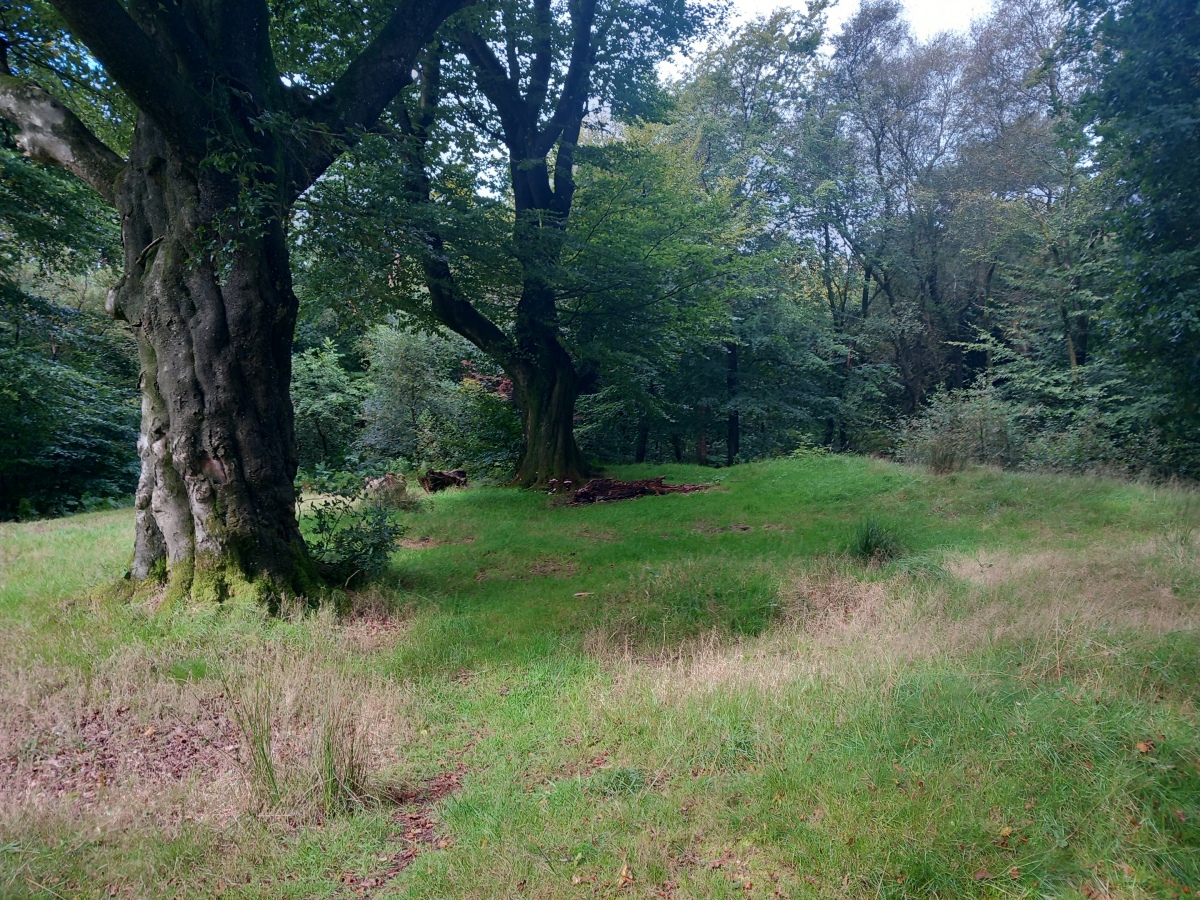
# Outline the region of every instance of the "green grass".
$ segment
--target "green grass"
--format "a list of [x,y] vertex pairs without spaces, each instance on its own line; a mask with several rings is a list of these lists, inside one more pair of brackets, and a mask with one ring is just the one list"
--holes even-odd
[[[437,495],[430,510],[411,514],[393,582],[351,599],[362,615],[339,624],[327,614],[273,621],[245,609],[186,608],[159,615],[150,603],[117,604],[89,591],[124,572],[132,531],[128,510],[0,528],[0,734],[6,734],[0,780],[0,896],[276,897],[355,896],[356,886],[378,897],[1170,897],[1200,890],[1200,553],[1195,540],[1200,511],[1191,492],[1098,479],[1021,476],[978,470],[938,476],[858,457],[769,462],[719,471],[680,466],[623,468],[621,476],[720,482],[709,492],[571,509],[545,495],[483,488]],[[410,842],[389,801],[267,807],[233,776],[196,775],[165,787],[125,781],[91,795],[40,796],[12,788],[38,762],[82,745],[81,710],[164,729],[216,697],[229,682],[275,685],[274,738],[282,793],[292,796],[338,752],[325,725],[352,710],[371,749],[371,796],[412,796],[436,778],[460,772],[460,789],[419,808],[438,834],[408,868],[365,889]]]

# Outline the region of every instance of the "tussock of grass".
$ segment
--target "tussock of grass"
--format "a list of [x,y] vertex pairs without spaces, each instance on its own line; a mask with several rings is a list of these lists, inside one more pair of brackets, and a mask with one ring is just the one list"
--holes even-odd
[[[759,464],[724,471],[721,491],[580,509],[559,508],[542,495],[487,489],[446,494],[411,519],[412,542],[396,551],[397,582],[344,598],[345,617],[297,608],[274,620],[237,608],[154,609],[152,602],[109,602],[88,591],[121,570],[131,530],[127,511],[0,529],[0,896],[297,897],[337,895],[347,874],[364,884],[406,852],[412,864],[381,879],[375,895],[417,897],[1161,897],[1200,889],[1200,586],[1199,509],[1187,491],[1093,479],[1012,476],[979,469],[939,477],[874,461],[833,457]],[[82,779],[110,751],[120,755],[103,786]],[[177,776],[164,761],[186,744],[191,768]],[[680,466],[670,480],[695,481],[712,474]],[[255,775],[255,745],[275,776]],[[457,793],[421,787],[452,776]],[[630,468],[623,478],[661,474]]]

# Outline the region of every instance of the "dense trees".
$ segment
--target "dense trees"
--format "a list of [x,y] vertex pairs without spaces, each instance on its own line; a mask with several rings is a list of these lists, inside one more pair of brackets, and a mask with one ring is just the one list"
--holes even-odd
[[1191,459],[1196,453],[1200,408],[1200,80],[1200,9],[1185,0],[1149,0],[1133,3],[1116,0],[1081,0],[1075,6],[1086,53],[1085,63],[1096,81],[1083,106],[1087,118],[1094,123],[1099,142],[1096,152],[1101,165],[1112,173],[1115,223],[1120,242],[1115,312],[1121,349],[1143,378],[1164,395],[1165,406],[1161,420],[1172,436],[1173,451]]
[[130,494],[136,481],[136,405],[132,402],[137,375],[129,338],[103,312],[106,263],[119,253],[117,227],[92,192],[64,173],[33,164],[21,157],[7,131],[0,136],[0,516],[58,513]]

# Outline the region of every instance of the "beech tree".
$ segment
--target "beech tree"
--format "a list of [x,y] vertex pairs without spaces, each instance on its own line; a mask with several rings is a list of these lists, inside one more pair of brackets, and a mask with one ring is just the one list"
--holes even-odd
[[578,480],[588,468],[574,438],[575,404],[581,388],[580,374],[562,336],[559,269],[576,190],[576,154],[588,114],[603,112],[622,119],[647,114],[657,94],[656,65],[699,33],[712,16],[710,4],[688,0],[651,3],[640,0],[536,0],[532,4],[504,1],[484,6],[451,35],[441,53],[430,54],[421,70],[421,91],[397,123],[407,139],[403,162],[409,175],[407,190],[418,202],[431,200],[436,151],[431,151],[431,134],[437,109],[447,101],[443,69],[459,58],[469,63],[474,92],[457,98],[463,114],[476,130],[492,137],[506,158],[512,207],[511,251],[520,273],[515,305],[502,316],[490,316],[460,286],[445,253],[443,236],[431,227],[415,250],[424,274],[428,310],[435,319],[472,342],[501,365],[512,380],[522,418],[524,447],[514,482],[528,487],[554,478]]
[[[293,483],[297,462],[289,381],[297,303],[292,288],[285,228],[289,207],[380,114],[411,77],[414,60],[443,21],[471,0],[409,0],[360,8],[331,27],[320,5],[243,0],[55,0],[9,6],[0,15],[0,114],[16,125],[18,143],[29,157],[71,170],[119,211],[125,274],[109,294],[108,311],[132,326],[139,347],[142,397],[141,473],[136,496],[136,533],[132,577],[137,580],[170,573],[171,593],[215,600],[246,589],[305,590],[313,573],[298,526]],[[283,53],[309,61],[315,72],[280,72],[275,37],[294,37]],[[57,95],[69,93],[74,101],[94,95],[97,81],[118,89],[91,109],[69,108]],[[132,107],[132,121],[105,122],[124,105]]]

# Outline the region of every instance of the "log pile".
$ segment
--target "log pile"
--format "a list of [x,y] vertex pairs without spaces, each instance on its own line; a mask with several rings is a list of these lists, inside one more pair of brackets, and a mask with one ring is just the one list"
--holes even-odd
[[660,476],[656,478],[629,482],[606,478],[592,479],[575,493],[572,504],[579,505],[601,502],[609,502],[647,496],[658,496],[675,493],[690,493],[705,490],[710,485],[693,484],[667,485],[663,483],[665,476]]
[[419,481],[423,488],[431,494],[452,487],[467,487],[467,471],[459,469],[446,471],[439,471],[430,469],[424,476],[420,476]]

